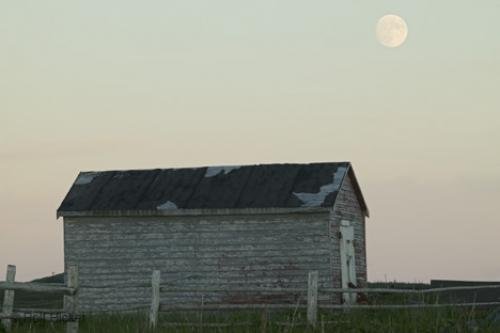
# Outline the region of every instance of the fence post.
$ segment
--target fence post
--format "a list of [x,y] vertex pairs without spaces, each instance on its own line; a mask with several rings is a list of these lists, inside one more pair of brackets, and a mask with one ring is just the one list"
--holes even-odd
[[152,299],[150,311],[149,316],[149,321],[150,327],[155,328],[156,328],[158,319],[158,314],[160,302],[160,271],[158,270],[154,270],[152,276]]
[[267,309],[263,309],[261,313],[261,324],[260,333],[266,333],[268,324],[268,313]]
[[[14,306],[14,302],[15,290],[5,290],[4,293],[2,312],[5,315],[12,315]],[[6,282],[15,282],[16,266],[14,265],[8,265],[6,275]],[[12,319],[5,319],[1,321],[6,332],[10,332],[12,325]]]
[[78,301],[77,297],[78,293],[78,270],[77,266],[69,266],[67,272],[67,287],[73,288],[77,289],[75,293],[71,295],[64,295],[63,301],[64,313],[70,318],[66,323],[66,333],[77,333],[79,328],[78,315],[78,310],[77,305]]
[[309,272],[308,279],[308,286],[307,309],[307,317],[308,323],[314,327],[316,326],[317,320],[318,293],[318,271]]

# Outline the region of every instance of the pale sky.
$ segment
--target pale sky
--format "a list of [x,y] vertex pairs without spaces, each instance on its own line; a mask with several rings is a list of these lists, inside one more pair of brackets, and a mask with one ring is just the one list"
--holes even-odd
[[[337,0],[299,1],[284,0],[222,1],[123,1],[15,0],[0,3],[0,281],[8,264],[17,264],[18,280],[26,280],[63,271],[62,220],[56,220],[56,210],[80,170],[99,170],[283,162],[352,161],[372,215],[367,222],[368,280],[427,281],[432,278],[500,280],[500,219],[497,212],[500,201],[500,4],[497,0],[464,1],[448,0],[402,1]],[[391,13],[405,18],[409,28],[408,40],[399,48],[391,49],[380,46],[375,37],[375,25],[381,16]]]

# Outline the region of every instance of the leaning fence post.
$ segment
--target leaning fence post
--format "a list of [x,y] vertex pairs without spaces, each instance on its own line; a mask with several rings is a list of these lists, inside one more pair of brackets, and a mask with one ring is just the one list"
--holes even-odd
[[78,293],[78,270],[77,266],[69,266],[67,272],[67,287],[75,289],[75,293],[70,295],[64,295],[64,302],[63,306],[65,315],[68,316],[66,324],[66,333],[77,333],[79,328],[78,315],[78,301],[77,297]]
[[155,328],[157,324],[160,301],[160,271],[158,270],[154,270],[152,276],[152,298],[151,307],[149,315],[149,321],[150,327]]
[[308,286],[307,309],[307,317],[308,323],[315,327],[317,322],[317,317],[318,295],[318,271],[309,272],[308,279]]
[[[9,316],[13,314],[15,290],[5,290],[4,295],[2,311],[3,315]],[[14,265],[8,265],[6,275],[6,282],[15,283],[16,266]],[[12,319],[3,319],[2,324],[6,332],[10,332],[12,325]]]

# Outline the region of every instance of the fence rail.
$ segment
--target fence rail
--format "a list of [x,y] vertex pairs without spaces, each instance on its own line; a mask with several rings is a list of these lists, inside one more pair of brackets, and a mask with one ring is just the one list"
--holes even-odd
[[394,305],[390,304],[368,305],[356,304],[348,305],[332,305],[330,304],[320,305],[319,308],[324,309],[382,309],[407,309],[434,308],[457,307],[485,307],[500,306],[500,302],[477,302],[475,303],[452,303],[442,304],[438,303],[432,304],[410,304]]
[[[68,285],[48,283],[29,283],[15,282],[16,266],[8,264],[7,268],[6,281],[0,281],[0,291],[4,289],[4,294],[2,310],[0,317],[3,326],[6,332],[12,331],[12,320],[19,319],[32,319],[50,321],[66,321],[66,333],[78,333],[78,327],[77,295],[78,287],[78,271],[75,266],[69,267],[67,272],[68,280]],[[15,291],[24,291],[48,293],[59,292],[64,293],[64,309],[30,308],[14,308]]]
[[253,287],[233,288],[227,289],[229,288],[215,288],[211,287],[199,288],[188,288],[170,287],[160,286],[160,290],[167,293],[169,292],[173,293],[184,292],[273,292],[280,293],[278,292],[299,293],[307,293],[308,289],[306,288],[274,288],[276,287],[269,288]]
[[[469,290],[492,289],[500,289],[500,285],[483,285],[481,286],[471,286],[449,287],[438,288],[418,289],[368,288],[318,288],[318,292],[327,293],[388,293],[411,294],[428,294],[444,292]],[[214,288],[210,287],[200,288],[190,288],[166,286],[161,285],[160,288],[161,292],[168,293],[193,292],[193,293],[200,292],[266,292],[273,293],[271,292],[308,293],[308,288],[279,288],[271,287],[267,288],[259,287],[229,288]]]
[[190,305],[189,304],[183,305],[173,305],[161,304],[159,308],[160,312],[162,311],[181,310],[237,310],[264,309],[286,309],[307,308],[307,305],[303,304],[220,304]]
[[28,283],[14,282],[0,282],[0,290],[28,291],[39,292],[63,292],[72,295],[76,293],[76,289],[74,288],[66,287],[65,285],[57,284]]
[[471,290],[490,289],[500,289],[500,285],[483,285],[481,286],[471,286],[449,287],[438,288],[420,289],[400,289],[368,288],[351,288],[347,289],[337,288],[321,288],[318,290],[327,293],[333,293],[337,292],[348,293],[390,293],[413,294],[425,294],[446,292],[455,291]]

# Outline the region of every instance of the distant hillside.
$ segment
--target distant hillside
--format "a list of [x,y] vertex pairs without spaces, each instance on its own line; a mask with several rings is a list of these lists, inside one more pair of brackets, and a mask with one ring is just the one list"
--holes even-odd
[[48,276],[41,278],[33,280],[30,282],[37,283],[64,283],[64,273],[61,273],[50,276]]
[[[23,291],[15,291],[15,308],[33,308],[62,309],[63,303],[63,293],[46,293]],[[36,283],[64,283],[64,273],[54,275],[41,278],[30,281]],[[0,308],[3,303],[3,299],[4,293],[0,291]]]
[[393,281],[383,282],[379,281],[377,282],[368,282],[368,283],[367,287],[372,288],[377,288],[398,289],[414,289],[418,290],[423,289],[427,289],[431,287],[429,283],[415,283],[405,282]]

